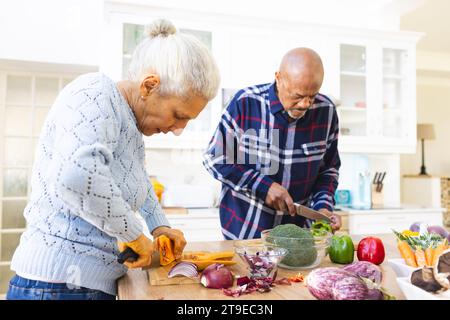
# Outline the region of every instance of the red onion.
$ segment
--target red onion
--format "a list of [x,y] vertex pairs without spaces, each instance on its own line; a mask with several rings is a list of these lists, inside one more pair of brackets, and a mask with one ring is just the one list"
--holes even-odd
[[232,287],[233,283],[233,275],[223,264],[219,264],[215,263],[207,267],[203,272],[200,281],[202,285],[208,288],[220,289]]
[[192,278],[193,277],[197,277],[198,275],[197,267],[194,263],[186,262],[178,262],[168,273],[168,278],[170,278],[174,277],[178,275],[184,276]]

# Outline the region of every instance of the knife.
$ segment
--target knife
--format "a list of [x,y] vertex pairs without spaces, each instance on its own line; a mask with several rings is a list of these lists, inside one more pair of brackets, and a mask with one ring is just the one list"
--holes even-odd
[[118,255],[118,260],[117,258],[118,263],[122,264],[127,261],[132,262],[136,261],[139,257],[139,256],[132,248],[128,247]]
[[316,220],[324,220],[328,222],[331,222],[331,220],[328,216],[321,212],[310,208],[306,206],[297,203],[293,203],[296,209],[297,216],[298,215],[311,219]]

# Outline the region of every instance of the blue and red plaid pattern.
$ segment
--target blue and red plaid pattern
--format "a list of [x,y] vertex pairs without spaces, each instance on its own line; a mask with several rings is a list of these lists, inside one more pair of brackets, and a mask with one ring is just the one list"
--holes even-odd
[[227,107],[204,155],[203,165],[216,179],[222,182],[222,190],[220,198],[220,217],[223,233],[226,239],[246,239],[259,238],[262,230],[272,228],[278,224],[291,223],[306,227],[312,222],[299,216],[294,217],[266,206],[264,201],[271,183],[276,182],[286,188],[295,202],[305,204],[315,209],[325,208],[332,211],[334,204],[334,194],[338,184],[340,161],[338,150],[338,119],[335,106],[330,99],[321,94],[317,95],[313,104],[303,117],[295,121],[291,122],[276,94],[275,82],[241,89],[233,98]]

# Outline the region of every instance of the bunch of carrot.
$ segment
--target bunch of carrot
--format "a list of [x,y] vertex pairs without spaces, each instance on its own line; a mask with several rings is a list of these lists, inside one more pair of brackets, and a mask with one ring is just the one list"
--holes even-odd
[[394,231],[398,241],[397,246],[406,264],[413,267],[435,266],[437,260],[441,253],[450,247],[446,239],[434,234],[422,234],[413,235],[405,232],[401,233]]

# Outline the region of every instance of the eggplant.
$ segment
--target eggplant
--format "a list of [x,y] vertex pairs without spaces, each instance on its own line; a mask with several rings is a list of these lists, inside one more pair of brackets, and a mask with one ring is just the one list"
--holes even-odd
[[378,289],[368,289],[367,296],[366,294],[365,300],[384,300],[384,296],[382,291]]
[[366,278],[372,281],[377,284],[380,284],[382,281],[382,271],[380,267],[370,262],[366,261],[358,261],[344,267],[342,269],[353,273],[361,277]]
[[332,300],[334,299],[332,291],[333,284],[339,280],[348,277],[356,277],[354,274],[339,268],[331,267],[326,268],[319,268],[312,271],[309,274],[306,278],[306,284],[308,289],[313,296],[320,300]]
[[332,289],[332,293],[334,300],[365,300],[368,295],[368,289],[366,285],[363,280],[358,277],[346,277],[339,280],[334,283]]

